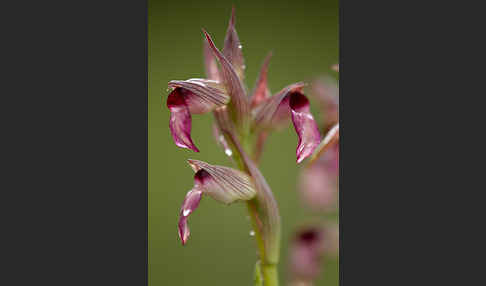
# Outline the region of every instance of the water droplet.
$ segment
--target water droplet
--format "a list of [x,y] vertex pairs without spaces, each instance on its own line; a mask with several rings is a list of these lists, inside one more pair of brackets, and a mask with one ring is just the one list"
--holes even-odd
[[188,216],[190,214],[191,210],[187,209],[186,208],[183,212],[183,216]]
[[225,154],[228,156],[232,156],[232,150],[230,149],[225,149]]
[[238,46],[239,49],[242,49],[242,45],[240,43]]
[[251,230],[249,234],[250,236],[254,236],[255,235],[255,231]]

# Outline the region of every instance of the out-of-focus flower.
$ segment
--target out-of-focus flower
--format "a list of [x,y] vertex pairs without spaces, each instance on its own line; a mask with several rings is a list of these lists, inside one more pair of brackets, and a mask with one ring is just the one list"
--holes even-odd
[[290,246],[289,265],[291,285],[313,285],[313,283],[322,272],[323,264],[323,257],[337,256],[339,247],[339,235],[337,225],[325,224],[314,226],[307,226],[302,228],[296,232]]
[[[235,17],[234,8],[229,22],[222,52],[215,45],[210,35],[204,30],[205,42],[204,46],[205,68],[208,79],[194,79],[174,81],[169,82],[169,87],[173,89],[167,100],[167,105],[171,111],[170,128],[174,141],[177,146],[190,149],[197,152],[199,151],[193,142],[191,136],[191,114],[201,114],[213,111],[228,113],[231,124],[240,138],[258,138],[254,144],[257,149],[262,149],[267,133],[291,118],[298,137],[298,144],[296,152],[298,164],[312,153],[320,142],[320,136],[317,125],[310,111],[309,102],[302,91],[303,83],[292,84],[272,97],[266,80],[271,53],[266,57],[251,96],[248,96],[243,84],[245,67],[241,44],[235,29]],[[229,153],[226,147],[224,152]],[[223,106],[228,107],[222,110]]]
[[256,194],[255,187],[250,177],[246,174],[240,171],[227,167],[211,165],[202,161],[194,160],[187,160],[196,173],[194,177],[194,187],[187,193],[182,205],[180,212],[179,227],[179,236],[183,245],[187,242],[190,232],[187,222],[188,216],[198,207],[203,195],[207,195],[224,204],[230,204],[237,201],[244,201],[252,199]]
[[305,228],[297,232],[291,244],[290,255],[290,263],[289,263],[291,278],[294,284],[292,285],[299,285],[296,283],[308,283],[314,281],[321,272],[322,267],[321,263],[325,248],[325,243],[324,230],[319,227],[311,227],[309,228]]
[[315,80],[311,83],[311,93],[314,98],[318,101],[321,109],[321,122],[324,132],[326,132],[334,125],[338,123],[339,119],[339,91],[338,84],[336,80],[329,76],[325,76],[319,78]]

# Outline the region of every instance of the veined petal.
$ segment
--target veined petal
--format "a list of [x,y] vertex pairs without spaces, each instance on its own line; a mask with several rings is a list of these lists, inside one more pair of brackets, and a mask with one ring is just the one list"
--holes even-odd
[[249,101],[242,83],[235,70],[231,63],[228,60],[216,47],[209,34],[203,29],[206,39],[214,55],[218,60],[221,66],[221,75],[227,91],[231,98],[231,104],[234,108],[237,121],[244,126],[247,124],[250,110]]
[[192,118],[191,114],[199,114],[208,112],[218,107],[223,106],[229,102],[229,97],[226,93],[222,85],[216,81],[201,79],[191,79],[184,81],[174,80],[169,82],[169,86],[175,89],[167,97],[167,105],[171,113],[169,125],[173,139],[176,145],[182,148],[187,148],[199,153],[198,149],[194,144],[191,137],[191,130]]
[[190,79],[188,80],[173,80],[168,83],[169,87],[176,88],[183,88],[184,100],[189,109],[192,114],[200,114],[209,112],[220,106],[227,104],[230,100],[229,96],[223,86],[223,85],[216,81],[204,79]]
[[276,95],[271,97],[264,102],[255,110],[253,127],[256,129],[274,127],[280,121],[285,120],[290,112],[294,127],[299,138],[297,149],[297,163],[299,163],[311,154],[320,142],[320,134],[316,123],[310,111],[308,99],[303,95],[301,91],[304,85],[303,83],[296,83],[285,88]]
[[235,9],[233,6],[231,17],[228,26],[225,38],[224,43],[223,53],[226,58],[231,63],[239,77],[242,81],[244,78],[244,68],[245,70],[244,60],[242,52],[242,46],[241,44],[235,28]]
[[200,201],[202,198],[202,191],[196,189],[192,189],[187,193],[180,210],[180,216],[178,225],[179,231],[179,236],[181,240],[184,246],[190,234],[190,231],[187,222],[188,217],[199,205]]
[[206,75],[208,79],[213,80],[220,81],[221,79],[220,78],[219,71],[216,60],[210,47],[208,43],[205,39],[204,41],[204,57],[205,69]]
[[253,108],[271,96],[270,90],[269,90],[267,82],[267,78],[268,68],[269,62],[272,56],[272,53],[269,53],[265,59],[260,71],[254,90],[252,94],[251,103],[251,107]]
[[175,143],[178,147],[191,149],[196,152],[200,152],[194,144],[191,137],[191,115],[188,107],[185,101],[184,90],[183,88],[175,88],[169,95],[167,101],[167,105],[171,113],[170,118],[169,125],[172,136]]
[[230,204],[236,201],[252,199],[256,194],[256,190],[251,178],[246,174],[238,170],[222,166],[211,165],[202,161],[194,160],[189,159],[188,162],[196,173],[195,178],[195,187],[201,190],[214,199],[225,204]]
[[316,123],[310,111],[309,102],[307,98],[302,94],[298,92],[290,94],[290,100],[289,104],[292,115],[292,121],[299,138],[296,152],[297,154],[297,163],[301,162],[307,157],[312,154],[319,144],[320,140],[320,134]]

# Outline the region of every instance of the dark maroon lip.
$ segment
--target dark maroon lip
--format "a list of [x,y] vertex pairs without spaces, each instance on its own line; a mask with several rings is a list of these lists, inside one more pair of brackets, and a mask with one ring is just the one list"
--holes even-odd
[[199,169],[201,170],[197,171],[194,177],[196,179],[202,182],[203,182],[208,178],[211,176],[206,170],[202,169]]
[[183,88],[177,87],[170,93],[167,99],[167,107],[169,108],[181,106],[185,104],[184,93]]
[[299,240],[305,243],[312,243],[318,240],[320,235],[319,234],[318,230],[314,229],[310,229],[300,233],[298,236],[298,240]]
[[290,94],[290,107],[295,110],[298,110],[305,107],[309,106],[309,102],[307,98],[302,93],[298,92],[294,92]]

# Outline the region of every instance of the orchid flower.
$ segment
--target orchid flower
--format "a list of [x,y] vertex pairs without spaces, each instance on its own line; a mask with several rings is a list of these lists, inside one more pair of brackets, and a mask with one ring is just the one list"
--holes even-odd
[[336,255],[339,247],[339,235],[337,225],[325,224],[312,225],[303,227],[296,232],[291,242],[290,247],[289,259],[290,285],[294,286],[301,285],[314,285],[314,282],[318,277],[322,271],[323,262],[323,258],[328,255]]
[[[297,162],[300,163],[312,153],[320,142],[320,134],[316,123],[310,111],[308,100],[302,91],[304,83],[297,83],[287,86],[272,97],[267,84],[267,77],[270,54],[265,60],[253,92],[249,96],[243,84],[245,67],[239,39],[235,29],[235,15],[233,10],[224,43],[223,53],[216,47],[210,35],[204,29],[203,32],[206,40],[204,50],[207,79],[174,80],[169,82],[169,87],[174,89],[168,96],[167,105],[171,112],[170,122],[169,124],[173,139],[177,146],[199,152],[191,137],[191,130],[192,114],[204,114],[225,106],[240,137],[256,137],[276,127],[287,119],[291,118],[298,137],[297,156]],[[221,66],[219,70],[216,61]]]
[[266,57],[252,93],[248,94],[244,83],[245,75],[245,67],[241,44],[235,28],[235,11],[233,7],[222,51],[217,48],[211,36],[203,28],[204,40],[204,58],[206,78],[196,78],[184,80],[172,80],[167,85],[172,89],[167,99],[167,106],[170,111],[169,128],[176,146],[199,152],[191,137],[192,115],[212,112],[214,117],[213,133],[218,143],[233,160],[238,169],[214,165],[195,160],[188,161],[195,172],[193,188],[187,193],[181,207],[178,226],[179,236],[184,246],[187,242],[190,234],[188,218],[197,208],[202,198],[208,196],[224,204],[246,202],[255,234],[259,256],[256,271],[262,286],[278,286],[277,264],[279,260],[280,234],[280,217],[277,204],[270,188],[257,166],[258,160],[268,134],[291,119],[298,138],[296,153],[298,164],[314,153],[321,140],[318,127],[310,111],[309,101],[303,92],[304,83],[298,82],[288,86],[272,96],[267,83],[268,68],[271,54]]

